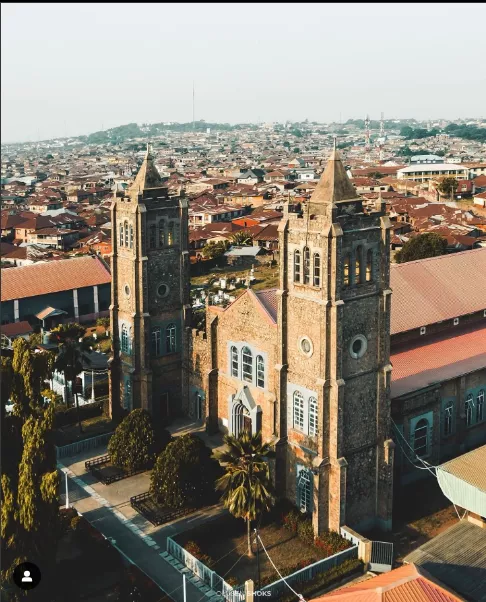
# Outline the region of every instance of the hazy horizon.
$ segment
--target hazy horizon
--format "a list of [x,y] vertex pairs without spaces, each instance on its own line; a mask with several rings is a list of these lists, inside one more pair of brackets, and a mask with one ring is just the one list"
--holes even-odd
[[[486,54],[486,4],[457,4],[251,4],[247,3],[207,4],[28,4],[2,3],[2,93],[2,143],[14,143],[80,135],[129,123],[184,122],[192,121],[192,89],[195,84],[195,118],[218,123],[309,121],[326,122],[362,118],[368,113],[375,121],[383,110],[386,119],[412,118],[426,120],[484,117],[486,104],[486,73],[480,59]],[[455,15],[475,17],[468,21],[464,37]]]

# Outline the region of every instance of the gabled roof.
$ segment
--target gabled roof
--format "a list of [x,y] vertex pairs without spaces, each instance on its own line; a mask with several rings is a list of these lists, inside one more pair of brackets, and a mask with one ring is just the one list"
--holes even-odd
[[456,602],[464,600],[434,578],[424,569],[411,564],[401,567],[359,583],[333,591],[311,601],[312,602],[443,602]]

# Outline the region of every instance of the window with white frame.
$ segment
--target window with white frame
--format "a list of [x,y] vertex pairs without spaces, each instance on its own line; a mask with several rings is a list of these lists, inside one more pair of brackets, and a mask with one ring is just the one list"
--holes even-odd
[[300,282],[301,276],[301,259],[300,252],[301,251],[297,250],[294,253],[294,282]]
[[476,405],[476,421],[477,423],[483,421],[484,417],[484,408],[485,392],[484,390],[480,390],[477,396]]
[[304,398],[303,394],[299,391],[295,391],[293,397],[293,408],[294,410],[293,414],[294,416],[293,421],[294,429],[304,431]]
[[122,246],[123,246],[124,236],[123,224],[120,224],[119,229],[119,245]]
[[231,375],[234,377],[238,378],[239,374],[239,357],[238,350],[235,346],[231,346]]
[[301,469],[298,476],[297,491],[298,497],[298,501],[299,509],[303,512],[310,512],[312,508],[312,473],[307,469]]
[[121,351],[124,353],[128,354],[129,352],[129,335],[128,328],[126,324],[122,324],[121,331]]
[[264,361],[262,356],[258,355],[256,359],[257,377],[257,386],[263,388],[264,388],[265,384],[265,378]]
[[129,245],[129,229],[128,222],[125,221],[124,228],[125,226],[125,245],[128,249]]
[[471,426],[473,417],[473,407],[474,403],[473,396],[472,394],[468,394],[465,401],[465,410],[466,424],[468,427]]
[[316,436],[318,433],[318,410],[317,399],[314,397],[310,397],[308,401],[308,432],[309,436]]
[[253,379],[253,356],[251,350],[245,346],[242,350],[242,378],[246,381],[252,383]]
[[133,226],[131,224],[130,226],[130,248],[133,248],[134,234]]
[[320,254],[318,253],[314,253],[314,280],[313,282],[314,286],[319,287],[320,285],[320,276],[321,272],[320,259]]
[[423,418],[416,423],[414,431],[414,450],[415,454],[419,457],[423,457],[428,455],[429,433],[429,424],[427,420]]
[[304,247],[304,284],[309,284],[310,282],[310,251],[308,247]]
[[452,434],[453,424],[453,412],[454,406],[452,401],[448,402],[444,409],[444,419],[443,432],[445,437],[446,437]]
[[153,328],[151,334],[151,349],[153,356],[157,356],[161,355],[161,335],[160,328]]
[[166,327],[166,353],[174,353],[176,350],[176,326],[173,322]]

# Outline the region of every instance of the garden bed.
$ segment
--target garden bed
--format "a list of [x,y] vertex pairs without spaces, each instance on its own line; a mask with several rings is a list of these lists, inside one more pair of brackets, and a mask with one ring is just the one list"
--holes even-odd
[[106,485],[110,484],[146,471],[149,467],[137,470],[128,470],[117,467],[111,464],[111,455],[107,454],[85,462],[85,468],[96,478],[102,483]]
[[133,508],[147,520],[155,526],[159,526],[192,513],[197,509],[194,508],[180,508],[176,509],[161,505],[156,502],[153,496],[148,491],[130,498],[130,503]]
[[[255,556],[247,557],[247,544],[246,525],[243,520],[225,516],[217,521],[180,534],[173,538],[177,543],[185,548],[207,565],[229,583],[240,586],[248,579],[253,579],[258,585],[258,563],[256,553],[256,544],[252,545]],[[272,559],[282,575],[286,576],[350,546],[349,542],[334,534],[322,538],[320,547],[307,541],[279,518],[276,512],[259,527],[259,535]],[[259,549],[260,583],[262,587],[275,581],[280,578],[260,545]],[[252,540],[254,540],[253,528],[252,524]],[[197,550],[196,555],[190,550]]]

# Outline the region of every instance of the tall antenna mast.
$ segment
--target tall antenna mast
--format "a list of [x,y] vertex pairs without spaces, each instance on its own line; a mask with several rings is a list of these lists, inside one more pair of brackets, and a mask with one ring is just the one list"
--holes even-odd
[[384,120],[384,114],[385,113],[381,112],[380,127],[380,133],[379,154],[379,158],[381,162],[383,159],[383,150],[385,137]]
[[193,102],[192,103],[192,120],[193,124],[192,126],[193,132],[195,129],[195,90],[194,79],[193,81],[193,93],[192,98]]
[[370,149],[371,151],[370,142],[370,122],[368,114],[367,113],[365,120],[365,162],[370,162]]

